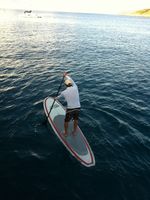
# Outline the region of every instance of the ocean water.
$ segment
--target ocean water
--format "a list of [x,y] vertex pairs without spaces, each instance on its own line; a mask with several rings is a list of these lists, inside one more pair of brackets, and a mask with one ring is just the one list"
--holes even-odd
[[[150,200],[150,82],[150,53],[149,49],[150,41],[150,18],[88,14],[58,13],[37,13],[27,17],[20,11],[8,13],[1,11],[0,22],[0,200],[14,199],[37,200],[57,200],[62,199],[71,200]],[[42,103],[44,98],[48,96],[55,96],[57,91],[64,71],[68,71],[79,87],[80,97],[82,108],[80,115],[79,125],[87,139],[94,153],[96,161],[95,167],[86,168],[73,158],[58,139],[49,126],[41,124],[45,118]]]

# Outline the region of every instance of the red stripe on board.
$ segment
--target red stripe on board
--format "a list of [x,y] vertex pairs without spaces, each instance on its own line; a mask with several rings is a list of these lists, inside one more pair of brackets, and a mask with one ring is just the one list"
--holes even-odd
[[[89,163],[86,162],[80,158],[77,154],[72,148],[64,139],[59,131],[53,122],[50,116],[50,114],[48,118],[50,124],[52,125],[55,130],[56,131],[63,142],[68,148],[77,159],[82,162],[86,164],[87,165],[89,165],[94,164],[94,160],[93,155],[91,151],[91,149],[87,141],[80,128],[78,127],[80,129],[82,137],[83,138],[85,143],[87,147],[89,152],[90,152],[91,160],[91,162]],[[44,101],[45,109],[46,114],[47,112],[47,117],[49,112],[46,105],[46,103],[47,99],[48,101],[48,96]],[[58,101],[57,103],[61,106],[62,106]],[[63,106],[62,108],[64,109]]]

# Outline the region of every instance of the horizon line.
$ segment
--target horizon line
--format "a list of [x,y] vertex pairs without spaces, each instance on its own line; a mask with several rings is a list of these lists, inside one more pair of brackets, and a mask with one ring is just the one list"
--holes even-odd
[[38,9],[30,9],[16,8],[1,8],[0,6],[0,10],[6,10],[10,11],[8,10],[13,11],[13,10],[16,11],[14,10],[18,11],[22,11],[29,10],[39,12],[44,12],[59,13],[72,13],[87,14],[93,14],[108,15],[121,15],[125,14],[125,12],[115,13],[101,12],[91,12],[77,11],[70,11],[56,10],[50,10],[42,9],[44,10],[40,9],[42,10]]

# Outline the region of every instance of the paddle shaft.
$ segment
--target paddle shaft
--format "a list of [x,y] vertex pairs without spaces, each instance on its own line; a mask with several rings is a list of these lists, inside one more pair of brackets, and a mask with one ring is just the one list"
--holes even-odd
[[[62,84],[64,80],[64,75],[63,77],[60,84],[58,89],[57,92],[56,97],[57,97],[60,91]],[[54,100],[49,112],[47,118],[48,119],[52,109],[56,100],[54,97]]]

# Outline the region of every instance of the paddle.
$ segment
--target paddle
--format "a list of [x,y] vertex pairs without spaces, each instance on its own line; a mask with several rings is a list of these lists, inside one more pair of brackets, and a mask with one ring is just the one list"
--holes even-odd
[[[56,100],[55,97],[51,107],[47,117],[46,116],[46,120],[42,123],[45,124],[46,124],[52,109]],[[56,96],[57,97],[60,91],[62,84],[64,80],[64,76],[65,78],[64,74],[63,77],[60,83],[59,87],[57,91]]]

